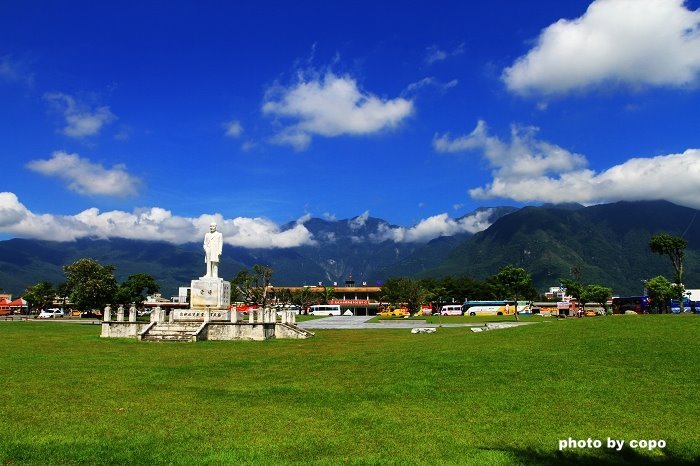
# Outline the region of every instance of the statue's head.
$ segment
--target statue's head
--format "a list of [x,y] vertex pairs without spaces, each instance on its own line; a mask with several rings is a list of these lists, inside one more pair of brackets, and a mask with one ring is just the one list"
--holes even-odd
[[210,225],[210,232],[212,233],[216,231],[217,230],[217,226],[215,222],[214,224],[213,221]]

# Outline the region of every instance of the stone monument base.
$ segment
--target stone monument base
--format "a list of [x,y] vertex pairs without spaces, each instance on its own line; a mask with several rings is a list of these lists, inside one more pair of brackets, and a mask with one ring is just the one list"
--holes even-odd
[[228,310],[230,303],[231,287],[229,282],[217,277],[205,277],[207,276],[191,281],[191,290],[190,307],[192,311],[197,310],[203,310],[207,308],[214,310]]
[[[173,321],[205,322],[206,318],[206,309],[178,309],[172,311],[172,315]],[[231,312],[227,309],[209,309],[209,317],[208,321],[231,321]]]

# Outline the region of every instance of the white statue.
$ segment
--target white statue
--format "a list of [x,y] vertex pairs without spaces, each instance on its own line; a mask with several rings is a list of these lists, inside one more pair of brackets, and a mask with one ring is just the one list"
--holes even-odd
[[218,266],[222,252],[223,240],[223,235],[217,231],[217,227],[216,223],[211,223],[209,232],[205,234],[203,245],[203,248],[205,252],[205,262],[207,267],[206,277],[218,278]]

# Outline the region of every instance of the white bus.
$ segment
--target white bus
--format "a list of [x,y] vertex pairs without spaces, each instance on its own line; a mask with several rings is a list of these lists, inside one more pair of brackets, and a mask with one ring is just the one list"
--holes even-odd
[[465,315],[473,316],[480,315],[512,315],[516,312],[517,304],[515,301],[466,301],[462,306]]
[[319,316],[325,315],[326,316],[340,316],[341,312],[340,305],[312,305],[309,309],[309,314]]
[[459,315],[461,316],[463,314],[461,305],[445,305],[441,307],[440,311],[440,315],[444,316],[455,315]]

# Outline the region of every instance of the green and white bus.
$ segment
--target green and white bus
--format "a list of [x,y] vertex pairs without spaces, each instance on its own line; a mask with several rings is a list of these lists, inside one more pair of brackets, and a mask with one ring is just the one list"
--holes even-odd
[[461,306],[465,315],[473,316],[482,315],[514,315],[517,308],[517,301],[510,301],[504,300],[502,301],[467,301]]

